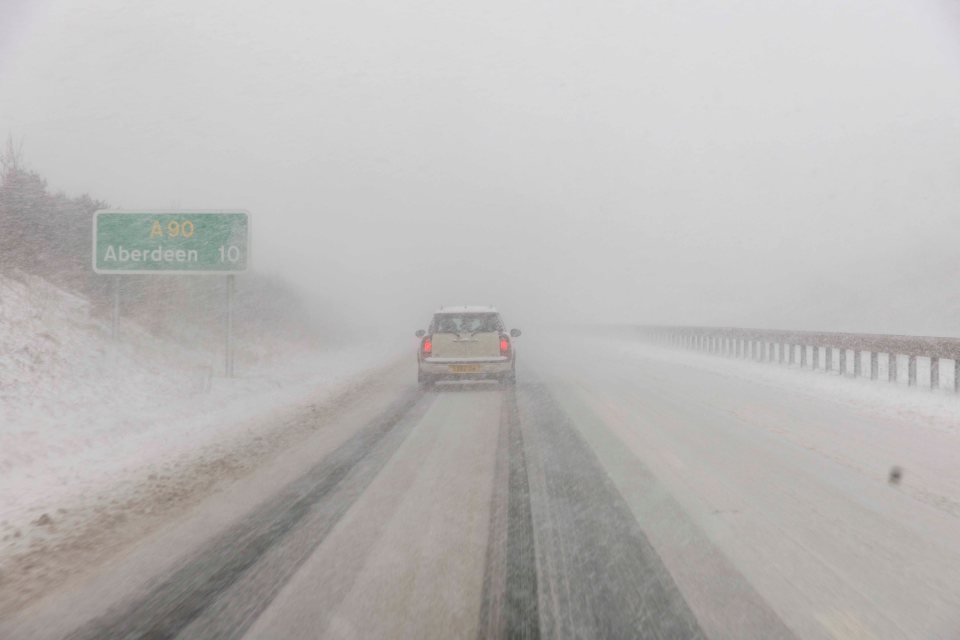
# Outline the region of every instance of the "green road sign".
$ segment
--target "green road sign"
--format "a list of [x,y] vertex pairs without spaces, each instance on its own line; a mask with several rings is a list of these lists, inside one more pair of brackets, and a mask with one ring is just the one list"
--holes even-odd
[[93,237],[93,269],[98,273],[131,274],[168,274],[173,273],[200,274],[233,273],[245,271],[248,263],[249,233],[249,214],[243,211],[125,211],[101,210],[94,214]]

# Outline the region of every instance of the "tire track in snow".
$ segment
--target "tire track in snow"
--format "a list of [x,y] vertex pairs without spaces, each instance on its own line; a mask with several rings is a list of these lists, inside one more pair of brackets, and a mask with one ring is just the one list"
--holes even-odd
[[492,497],[491,516],[480,623],[478,629],[478,638],[510,638],[535,640],[540,638],[536,560],[529,483],[523,439],[520,427],[515,387],[503,391],[498,450]]
[[[174,638],[190,626],[189,636],[202,630],[205,638],[235,638],[241,636],[305,559],[322,541],[398,448],[430,403],[421,401],[425,394],[418,389],[401,398],[380,417],[358,432],[280,494],[267,502],[226,533],[207,544],[203,550],[146,593],[93,620],[68,636],[69,640],[93,640],[99,638]],[[243,585],[244,578],[255,572],[259,564],[274,548],[282,551],[273,555],[269,568],[254,585]],[[285,540],[310,523],[309,542],[292,549],[282,548]],[[234,585],[247,586],[234,594]]]
[[540,630],[547,637],[645,638],[663,640],[706,638],[703,631],[668,571],[592,450],[542,384],[526,384],[518,394],[521,431],[526,447],[538,577]]

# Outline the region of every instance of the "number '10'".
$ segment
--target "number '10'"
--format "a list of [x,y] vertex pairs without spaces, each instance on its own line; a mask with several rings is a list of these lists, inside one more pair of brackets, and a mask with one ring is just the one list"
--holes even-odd
[[240,259],[241,253],[239,247],[233,246],[226,247],[220,245],[219,250],[220,262],[224,262],[228,261],[232,263],[237,263]]

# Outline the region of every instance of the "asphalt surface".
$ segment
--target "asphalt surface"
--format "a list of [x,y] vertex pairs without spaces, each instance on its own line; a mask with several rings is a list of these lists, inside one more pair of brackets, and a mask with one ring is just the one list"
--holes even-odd
[[[878,564],[901,563],[888,571],[912,572],[931,555],[952,562],[952,550],[939,548],[892,558],[880,549],[885,536],[863,521],[863,501],[883,501],[884,491],[863,492],[815,454],[778,441],[776,435],[745,430],[725,405],[793,407],[787,399],[759,393],[754,386],[717,375],[608,354],[586,369],[550,348],[532,348],[516,388],[488,384],[440,385],[427,391],[398,378],[354,411],[325,417],[318,437],[231,490],[212,496],[191,515],[152,537],[88,581],[72,586],[0,627],[9,638],[549,638],[950,638],[954,624],[955,570],[946,566],[926,567],[917,584],[929,602],[925,611],[913,607],[914,595],[892,609],[877,567],[830,557],[870,530]],[[809,526],[783,533],[769,527],[771,517],[786,526],[805,514]]]

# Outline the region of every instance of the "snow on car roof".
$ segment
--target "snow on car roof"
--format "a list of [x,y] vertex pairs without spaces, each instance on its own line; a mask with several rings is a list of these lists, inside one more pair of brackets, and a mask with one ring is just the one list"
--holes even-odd
[[497,309],[492,306],[472,306],[463,305],[459,306],[445,306],[435,311],[435,314],[448,314],[471,313],[497,313]]

